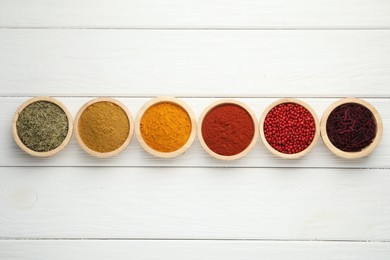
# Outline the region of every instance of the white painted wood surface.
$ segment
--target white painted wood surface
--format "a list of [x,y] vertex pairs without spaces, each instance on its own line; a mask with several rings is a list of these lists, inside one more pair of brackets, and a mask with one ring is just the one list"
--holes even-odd
[[257,259],[277,260],[281,259],[300,260],[334,260],[338,259],[349,260],[365,260],[375,258],[375,260],[388,260],[390,256],[389,248],[385,243],[317,242],[281,242],[259,241],[139,241],[98,240],[90,241],[56,241],[0,241],[0,258],[5,259],[35,259],[34,256],[39,256],[39,260],[65,259],[83,260],[88,259],[128,259],[151,260],[160,259],[164,260],[179,259],[187,259],[191,260],[206,259],[244,260]]
[[259,30],[250,31],[234,30],[88,30],[68,30],[64,29],[42,30],[3,30],[0,36],[0,47],[1,53],[0,96],[49,95],[73,95],[148,96],[163,95],[215,97],[220,96],[240,97],[265,96],[280,96],[339,97],[346,96],[377,97],[390,96],[390,30],[332,30]]
[[236,239],[333,240],[390,241],[390,191],[388,187],[390,180],[390,173],[388,169],[330,169],[220,168],[98,167],[33,167],[8,167],[2,169],[0,186],[1,194],[0,220],[1,238],[75,238],[190,239]]
[[292,0],[193,0],[130,0],[69,0],[65,1],[45,0],[1,0],[0,5],[0,26],[9,27],[37,27],[94,28],[236,28],[240,29],[257,28],[390,28],[390,2],[386,0]]
[[[386,132],[390,125],[390,2],[386,0],[278,0],[208,1],[150,0],[76,0],[65,1],[39,0],[1,0],[0,8],[0,259],[221,259],[390,259],[390,141]],[[384,137],[378,149],[369,157],[353,161],[337,158],[328,151],[321,141],[310,154],[300,160],[284,161],[269,154],[260,141],[247,157],[235,162],[221,162],[208,157],[197,141],[185,155],[172,160],[157,159],[143,152],[135,139],[125,151],[117,157],[101,161],[84,153],[73,140],[63,152],[52,158],[41,159],[29,157],[16,147],[11,138],[11,119],[15,110],[24,100],[37,95],[55,95],[75,114],[82,104],[93,97],[103,95],[116,97],[127,105],[134,117],[144,102],[155,95],[175,95],[183,98],[199,117],[203,108],[218,97],[238,97],[254,109],[258,117],[267,105],[279,97],[301,97],[315,109],[319,116],[337,97],[350,96],[363,97],[377,108],[384,121]]]

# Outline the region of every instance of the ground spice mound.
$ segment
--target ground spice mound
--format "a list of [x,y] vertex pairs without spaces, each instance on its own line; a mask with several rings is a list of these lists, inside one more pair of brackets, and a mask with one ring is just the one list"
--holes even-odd
[[84,144],[93,151],[104,153],[111,152],[121,147],[128,137],[130,129],[130,123],[126,113],[120,106],[112,102],[106,101],[102,101],[91,104],[83,111],[78,122],[79,134]]
[[376,135],[376,121],[371,111],[364,106],[356,103],[346,103],[335,108],[328,117],[326,125],[327,134],[332,144],[339,149],[346,152],[358,152],[371,144]]
[[67,114],[57,105],[48,101],[36,101],[25,107],[20,113],[16,122],[17,133],[23,144],[30,149],[37,152],[48,152],[60,146],[66,137],[69,129]]
[[264,134],[267,141],[274,149],[282,153],[289,154],[299,153],[307,148],[312,143],[316,129],[314,118],[306,108],[296,103],[282,103],[272,108],[267,115],[264,122]]
[[192,126],[190,118],[187,112],[181,107],[175,104],[168,102],[160,102],[149,107],[144,113],[141,119],[140,126],[141,135],[147,145],[157,151],[162,152],[172,152],[181,148],[189,139],[191,132]]
[[203,119],[202,128],[202,136],[209,149],[218,154],[228,156],[239,154],[249,146],[254,136],[254,123],[252,118],[248,112],[243,108],[234,104],[222,104],[210,110]]

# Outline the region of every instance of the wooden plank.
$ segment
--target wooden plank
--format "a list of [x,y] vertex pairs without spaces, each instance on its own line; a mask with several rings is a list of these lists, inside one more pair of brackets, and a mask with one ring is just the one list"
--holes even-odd
[[16,30],[0,30],[0,96],[29,95],[115,95],[138,96],[172,95],[189,97],[194,96],[266,96],[270,97],[301,96],[317,97],[344,96],[389,97],[390,65],[390,30],[361,31],[339,30],[334,31],[284,30],[271,31],[181,30]]
[[179,259],[223,259],[227,260],[234,259],[240,259],[245,260],[262,258],[270,260],[283,259],[288,255],[288,259],[293,260],[316,260],[343,259],[364,260],[368,259],[385,260],[390,258],[390,243],[382,243],[320,242],[316,241],[310,242],[287,242],[265,241],[147,241],[100,240],[88,241],[35,241],[0,241],[0,257],[3,259],[30,259],[32,257],[43,260],[62,259],[135,259],[143,260],[152,259],[170,260]]
[[[275,156],[268,151],[259,139],[253,150],[244,158],[234,161],[221,161],[213,158],[204,151],[197,138],[192,146],[185,154],[171,160],[153,157],[142,149],[134,136],[129,146],[121,153],[113,158],[105,159],[94,158],[82,150],[73,138],[64,151],[51,158],[35,158],[22,151],[16,144],[12,138],[11,130],[12,118],[17,108],[29,97],[0,97],[2,108],[0,112],[0,140],[3,140],[0,149],[0,166],[113,166],[178,167],[307,167],[316,168],[320,167],[359,168],[390,168],[390,141],[385,133],[382,141],[376,150],[368,157],[355,160],[351,160],[340,158],[331,153],[320,140],[312,151],[304,157],[298,160],[286,160]],[[374,105],[382,116],[385,132],[390,126],[390,110],[388,99],[384,98],[365,99]],[[273,102],[276,98],[241,98],[241,100],[253,109],[259,119],[261,114],[267,106]],[[183,100],[193,109],[197,118],[208,105],[216,99],[213,98],[184,98]],[[69,108],[71,114],[75,116],[79,108],[91,98],[87,97],[60,97],[59,100],[63,102],[65,106]],[[327,107],[337,99],[330,98],[304,98],[303,100],[312,106],[320,117]],[[150,99],[146,98],[117,98],[127,106],[134,117],[144,103]]]
[[390,170],[370,169],[284,169],[184,168],[134,168],[118,167],[114,168],[96,167],[33,167],[2,167],[0,177],[0,238],[120,238],[215,239],[271,239],[352,240],[390,241],[390,190],[388,186],[390,179]]
[[243,0],[239,1],[231,0],[220,1],[216,0],[192,0],[183,2],[179,0],[135,0],[131,1],[121,0],[112,1],[108,0],[75,0],[58,2],[46,0],[1,0],[0,5],[0,26],[5,27],[64,27],[101,28],[225,28],[294,28],[298,27],[307,28],[381,28],[390,26],[390,2],[385,0],[345,0],[341,1],[323,0],[275,0],[271,1],[261,0]]

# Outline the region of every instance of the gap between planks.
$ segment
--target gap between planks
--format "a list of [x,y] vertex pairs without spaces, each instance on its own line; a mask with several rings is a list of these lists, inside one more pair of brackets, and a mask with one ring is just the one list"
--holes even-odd
[[[208,98],[212,99],[219,98],[226,98],[249,99],[254,99],[252,98],[261,99],[266,99],[275,98],[273,99],[282,98],[286,98],[286,96],[270,96],[264,95],[260,96],[252,95],[247,95],[217,96],[219,95],[213,96],[208,95],[202,96],[198,96],[188,95],[190,96],[182,95],[175,96],[175,98],[198,99],[203,99]],[[56,98],[94,98],[99,97],[122,98],[154,98],[158,96],[148,95],[134,95],[136,96],[128,95],[50,95],[51,97]],[[346,96],[293,96],[294,98],[301,99],[301,98],[306,99],[339,99],[346,98]],[[28,95],[0,95],[0,98],[31,98],[36,96]],[[390,96],[353,96],[362,99],[390,99]]]
[[390,30],[390,27],[355,27],[323,27],[297,27],[293,28],[283,27],[276,28],[264,27],[240,27],[236,28],[232,27],[221,28],[215,27],[154,27],[61,27],[39,26],[23,27],[11,26],[9,27],[0,27],[0,30],[19,30],[17,29],[26,30],[148,30],[152,31],[154,30],[158,31],[165,30],[196,31],[206,30],[225,31],[285,31],[341,31],[345,30],[362,31],[389,30]]
[[60,240],[69,241],[82,241],[86,240],[91,241],[108,241],[106,240],[115,241],[212,241],[224,241],[257,242],[308,242],[343,243],[390,243],[390,240],[351,240],[313,239],[242,239],[236,238],[217,239],[195,238],[29,238],[7,237],[0,237],[0,240],[7,241],[56,241]]
[[30,165],[32,166],[25,165],[20,166],[0,166],[0,170],[2,168],[164,168],[187,169],[191,168],[198,169],[218,169],[222,168],[243,169],[324,169],[347,170],[364,170],[368,169],[383,170],[389,170],[390,168],[384,167],[316,167],[310,166],[306,167],[300,166],[282,166],[278,167],[256,166],[230,166],[232,165],[226,166],[221,165],[211,166],[195,166],[175,165],[171,166],[167,165],[154,165],[136,166],[128,165],[130,166],[118,165],[101,165],[97,166],[85,165],[62,165],[58,166],[54,165]]

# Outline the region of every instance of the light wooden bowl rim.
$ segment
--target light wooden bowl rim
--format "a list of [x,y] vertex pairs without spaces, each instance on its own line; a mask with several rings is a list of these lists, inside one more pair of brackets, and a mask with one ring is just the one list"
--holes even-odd
[[[164,158],[172,158],[180,155],[187,151],[191,146],[195,139],[196,133],[196,121],[195,116],[191,108],[183,101],[177,98],[170,96],[160,96],[152,99],[146,102],[141,108],[138,113],[136,118],[135,129],[136,136],[138,141],[143,149],[150,154],[157,157]],[[183,146],[176,150],[172,152],[161,152],[154,149],[147,144],[144,140],[141,133],[140,127],[142,118],[145,112],[152,106],[159,103],[170,103],[178,106],[184,110],[188,115],[190,119],[191,123],[191,130],[190,135],[187,141]]]
[[[226,161],[235,160],[243,157],[249,153],[252,150],[256,143],[258,138],[258,129],[257,118],[253,110],[243,102],[233,99],[219,99],[208,105],[203,111],[199,119],[198,127],[197,132],[198,130],[198,138],[202,147],[208,154],[217,159]],[[207,114],[213,109],[219,106],[225,105],[230,104],[236,105],[244,109],[249,114],[252,119],[254,126],[254,132],[253,137],[249,145],[241,152],[237,154],[229,156],[223,155],[216,153],[209,148],[205,142],[203,138],[202,131],[202,127],[203,121]]]
[[[134,122],[132,116],[130,112],[125,105],[116,99],[107,97],[99,97],[91,100],[84,104],[79,110],[75,118],[75,123],[74,127],[76,140],[80,147],[89,154],[96,157],[101,158],[106,158],[114,156],[118,154],[124,150],[129,144],[132,138],[134,130]],[[127,137],[123,144],[120,147],[113,151],[104,153],[93,150],[86,146],[83,141],[79,133],[79,121],[82,114],[88,107],[95,103],[99,103],[100,102],[109,102],[114,104],[120,107],[125,113],[128,119],[129,123],[129,132]]]
[[[355,159],[364,157],[368,155],[376,149],[380,142],[383,134],[383,125],[382,120],[379,114],[375,108],[371,104],[364,100],[352,97],[347,97],[349,98],[344,98],[337,101],[333,103],[327,108],[323,114],[321,121],[321,136],[324,143],[331,152],[340,157],[348,159]],[[337,107],[341,105],[348,103],[356,103],[362,105],[371,111],[373,115],[376,122],[377,130],[376,135],[372,143],[363,149],[359,152],[346,152],[339,149],[332,144],[327,134],[326,128],[326,124],[329,116],[332,111]]]
[[[48,96],[40,96],[34,97],[29,99],[20,105],[16,111],[13,118],[12,127],[12,132],[13,138],[18,146],[24,151],[29,154],[33,156],[40,157],[47,157],[52,156],[64,149],[69,142],[71,138],[73,131],[73,120],[71,115],[64,105],[58,100]],[[39,101],[43,101],[50,102],[56,105],[62,109],[66,115],[68,122],[68,132],[65,138],[61,144],[53,150],[45,152],[38,152],[31,149],[26,146],[21,140],[18,134],[16,124],[20,113],[29,105]]]
[[[295,98],[282,98],[277,100],[272,103],[266,108],[262,114],[259,125],[261,139],[266,148],[272,153],[277,156],[286,159],[297,159],[304,156],[311,151],[319,140],[320,130],[320,126],[318,117],[316,113],[312,107],[305,102],[299,99]],[[313,118],[315,123],[315,132],[314,137],[311,143],[307,148],[300,152],[292,154],[286,154],[278,151],[271,146],[268,142],[265,137],[264,130],[264,122],[266,117],[272,108],[283,103],[294,103],[300,105],[309,111]]]

